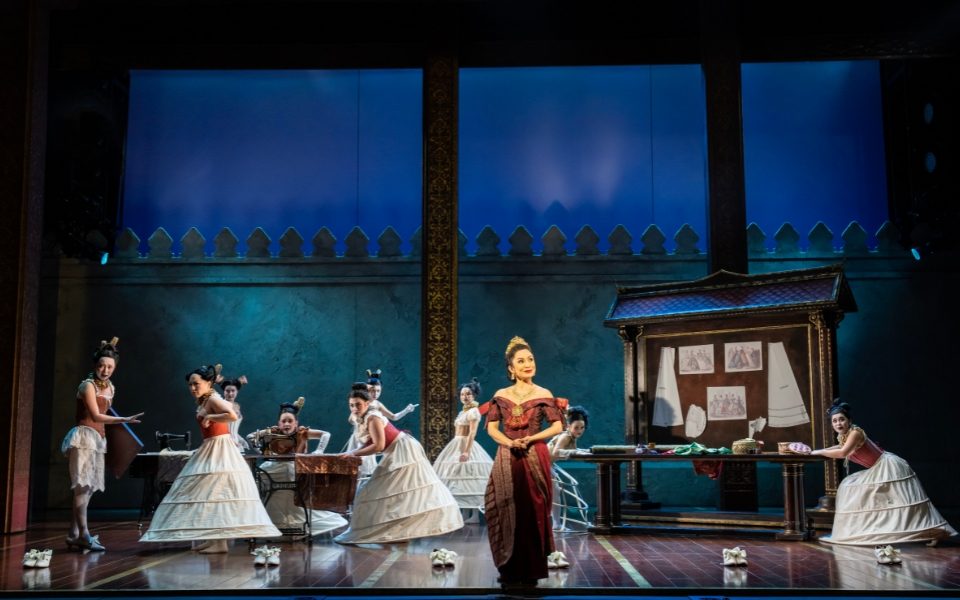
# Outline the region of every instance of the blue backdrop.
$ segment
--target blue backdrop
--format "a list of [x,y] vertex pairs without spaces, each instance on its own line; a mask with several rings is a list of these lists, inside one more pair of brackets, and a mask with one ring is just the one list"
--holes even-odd
[[[244,240],[256,226],[264,227],[275,242],[292,225],[308,240],[324,225],[341,241],[356,224],[374,239],[390,224],[407,241],[421,221],[422,134],[420,70],[342,71],[136,71],[132,73],[122,221],[144,238],[161,225],[176,239],[195,225],[210,239],[225,225]],[[670,239],[687,222],[705,239],[706,158],[703,80],[699,65],[668,66],[463,69],[460,75],[460,226],[471,241],[488,224],[504,239],[521,223],[538,239],[550,225],[557,224],[571,241],[580,227],[588,223],[605,239],[616,224],[624,223],[637,239],[648,225],[655,222]],[[748,221],[756,221],[770,237],[787,220],[804,234],[821,219],[838,235],[850,220],[857,220],[872,234],[887,214],[878,63],[864,62],[749,64],[743,66],[743,110]]]

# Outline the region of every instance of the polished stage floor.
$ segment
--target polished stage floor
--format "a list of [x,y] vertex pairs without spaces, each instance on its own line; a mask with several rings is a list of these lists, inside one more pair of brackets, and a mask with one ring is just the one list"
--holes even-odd
[[[67,551],[64,544],[65,523],[36,523],[27,533],[4,536],[0,565],[0,595],[22,595],[25,590],[112,595],[119,591],[148,590],[177,593],[217,594],[259,592],[265,595],[287,597],[367,593],[373,595],[462,594],[500,594],[483,525],[470,525],[449,535],[388,546],[351,547],[335,544],[328,538],[317,538],[311,546],[301,542],[281,542],[281,564],[276,567],[256,567],[245,543],[235,543],[226,555],[199,555],[184,545],[139,544],[135,521],[96,522],[94,529],[108,550],[97,554]],[[934,548],[914,544],[901,546],[903,561],[899,566],[877,565],[872,548],[836,547],[814,542],[780,542],[767,538],[739,538],[734,535],[601,535],[557,534],[557,544],[573,564],[540,581],[537,590],[525,590],[524,595],[611,594],[702,596],[709,593],[777,596],[783,593],[834,596],[864,591],[903,595],[960,596],[960,545],[950,542]],[[23,553],[31,548],[54,548],[52,565],[44,570],[22,566]],[[747,551],[749,565],[744,568],[723,567],[721,563],[722,549],[739,545]],[[460,554],[453,568],[432,568],[428,556],[436,546],[451,549]]]

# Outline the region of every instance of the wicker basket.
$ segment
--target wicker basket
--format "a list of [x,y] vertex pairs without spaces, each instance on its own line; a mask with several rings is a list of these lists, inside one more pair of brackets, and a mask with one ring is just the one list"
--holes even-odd
[[754,454],[758,452],[758,445],[755,439],[749,438],[744,438],[746,439],[737,440],[732,443],[732,454]]

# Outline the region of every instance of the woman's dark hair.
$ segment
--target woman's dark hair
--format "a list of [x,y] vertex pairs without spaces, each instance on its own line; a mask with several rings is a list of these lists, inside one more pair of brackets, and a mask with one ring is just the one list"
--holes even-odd
[[118,340],[115,336],[110,342],[105,341],[101,341],[93,356],[93,363],[96,364],[102,358],[111,358],[117,363],[119,359],[119,354],[117,348]]
[[479,399],[481,392],[481,387],[477,378],[475,377],[469,382],[460,384],[458,388],[458,395],[465,388],[470,390],[473,394],[475,400]]
[[381,379],[381,375],[382,371],[380,369],[372,370],[368,369],[367,372],[368,377],[367,382],[368,385],[382,385]]
[[852,411],[852,407],[848,403],[840,401],[840,398],[836,398],[831,406],[827,411],[827,415],[832,417],[834,415],[838,413],[844,414],[848,420],[851,419]]
[[200,378],[213,384],[216,382],[220,374],[220,370],[219,365],[204,365],[186,374],[185,379],[189,382],[190,378],[193,374],[197,374]]
[[280,404],[278,418],[285,413],[291,413],[296,419],[305,402],[305,398],[301,396],[294,403],[285,402]]
[[350,393],[348,397],[351,398],[358,398],[368,402],[370,401],[370,398],[366,383],[362,382],[357,382],[352,385]]
[[225,391],[228,386],[233,386],[239,391],[243,385],[247,383],[247,380],[245,376],[234,378],[225,378],[218,383],[222,391]]
[[588,425],[589,413],[583,406],[578,405],[576,406],[572,406],[567,409],[567,423],[573,423],[574,421],[583,420],[585,429]]

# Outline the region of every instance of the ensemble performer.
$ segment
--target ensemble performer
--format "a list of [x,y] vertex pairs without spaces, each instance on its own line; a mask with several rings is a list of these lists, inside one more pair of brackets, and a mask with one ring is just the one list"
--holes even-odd
[[354,385],[348,397],[349,407],[358,424],[360,448],[346,454],[356,456],[365,456],[382,451],[383,457],[365,484],[359,488],[355,496],[349,529],[335,538],[338,543],[350,544],[399,542],[411,539],[445,534],[462,528],[463,522],[456,500],[437,476],[418,441],[411,436],[396,429],[374,404],[366,390]]
[[[295,436],[294,441],[287,438],[276,439],[268,443],[264,454],[277,455],[307,454],[309,440],[318,440],[318,445],[314,452],[320,454],[325,450],[330,438],[330,432],[310,428],[299,424],[299,414],[306,400],[302,396],[292,403],[280,403],[277,425],[251,433],[248,437],[258,440],[269,434],[288,436]],[[278,528],[291,529],[303,527],[305,520],[304,508],[296,505],[294,490],[275,490],[267,500],[266,509],[272,521]],[[310,534],[315,535],[327,533],[347,525],[347,521],[337,513],[321,510],[310,510]],[[292,482],[296,480],[295,465],[292,460],[267,460],[260,465],[260,470],[268,474],[274,481],[285,482]]]
[[88,528],[87,510],[93,492],[104,490],[104,456],[107,451],[105,425],[124,423],[139,423],[139,419],[144,413],[123,417],[108,414],[115,395],[115,388],[110,379],[116,368],[119,357],[117,349],[119,339],[115,337],[108,341],[101,341],[93,356],[93,371],[80,383],[76,397],[76,426],[70,429],[62,441],[61,452],[67,456],[73,494],[72,515],[70,529],[65,541],[68,547],[97,551],[105,550],[98,537],[91,535]]
[[[367,369],[368,377],[366,383],[355,383],[353,387],[366,389],[370,398],[372,408],[377,410],[390,421],[397,421],[415,410],[420,405],[416,404],[409,404],[401,411],[394,413],[385,407],[379,400],[383,389],[380,369],[372,370]],[[352,411],[347,421],[353,426],[353,431],[345,447],[345,452],[352,452],[362,447],[359,434],[359,425]],[[362,463],[359,470],[359,476],[363,481],[371,475],[377,464],[376,455],[370,454],[361,456]]]
[[922,487],[915,473],[905,460],[890,452],[885,451],[866,435],[863,429],[851,422],[851,406],[837,399],[827,412],[839,443],[829,448],[814,450],[811,454],[852,461],[866,468],[844,478],[838,486],[836,494],[836,508],[831,535],[819,538],[822,542],[851,545],[878,545],[908,542],[927,541],[933,544],[943,538],[956,535],[955,531],[935,508]]
[[248,379],[244,374],[237,378],[224,378],[219,384],[222,391],[224,400],[230,403],[233,410],[236,416],[236,420],[228,423],[229,430],[232,441],[243,451],[250,447],[247,441],[239,432],[243,418],[240,405],[237,400],[238,395],[241,388],[248,383]]
[[[505,359],[508,375],[515,384],[496,392],[487,415],[487,432],[499,444],[485,498],[489,542],[495,563],[499,570],[501,585],[536,585],[537,580],[548,576],[548,556],[555,552],[551,524],[552,486],[549,452],[544,441],[563,431],[563,414],[551,392],[533,382],[537,367],[530,346],[522,337],[513,337],[506,348]],[[543,420],[551,423],[547,429],[541,430]]]
[[205,540],[194,549],[204,553],[222,553],[228,551],[227,540],[234,538],[280,537],[280,533],[271,521],[261,501],[257,487],[250,469],[230,435],[228,423],[237,418],[232,408],[213,388],[220,376],[220,365],[206,365],[186,375],[189,391],[196,401],[196,419],[201,428],[203,442],[186,463],[156,511],[147,532],[140,538],[140,542],[168,542]]
[[477,379],[473,378],[471,382],[459,385],[459,397],[462,407],[454,422],[455,428],[455,436],[439,454],[433,465],[439,477],[451,492],[463,512],[465,523],[479,523],[479,512],[483,510],[485,489],[489,478],[493,461],[489,455],[475,440],[481,418],[477,400],[482,390]]
[[[573,406],[566,409],[566,429],[561,433],[549,441],[547,445],[553,462],[552,467],[554,501],[553,502],[553,527],[555,531],[568,531],[567,522],[573,522],[585,528],[590,525],[587,519],[588,505],[580,493],[578,481],[564,469],[557,465],[556,461],[564,460],[570,456],[581,452],[577,447],[577,442],[586,430],[588,424],[589,414],[583,406]],[[579,519],[572,519],[567,516],[570,508],[579,513]],[[564,399],[557,398],[559,404]]]

